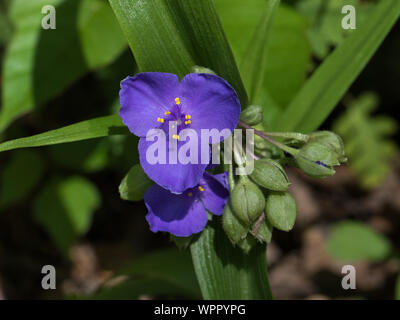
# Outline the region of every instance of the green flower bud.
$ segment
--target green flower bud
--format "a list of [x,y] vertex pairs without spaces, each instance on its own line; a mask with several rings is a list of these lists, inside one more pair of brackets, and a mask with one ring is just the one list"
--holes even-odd
[[296,200],[290,194],[286,192],[283,193],[279,192],[268,194],[266,202],[266,217],[271,224],[276,228],[283,231],[289,231],[293,228],[295,221],[297,213],[297,207]]
[[240,221],[246,225],[250,225],[257,220],[257,219],[264,210],[265,206],[265,200],[264,196],[262,192],[257,185],[252,182],[245,176],[241,176],[240,180],[233,190],[231,194],[230,201],[233,212]]
[[300,169],[308,175],[312,177],[321,178],[332,176],[335,172],[333,166],[340,164],[338,157],[335,151],[324,145],[317,142],[311,142],[304,145],[295,156],[295,160]]
[[196,65],[194,65],[193,67],[192,65],[191,72],[194,73],[203,73],[216,75],[216,73],[212,70],[208,68]]
[[286,174],[282,166],[277,162],[270,159],[261,159],[255,161],[254,165],[254,169],[250,176],[252,180],[261,186],[267,189],[275,191],[287,191],[290,183]]
[[245,109],[244,109],[241,113],[240,119],[246,123],[247,124],[252,126],[261,123],[263,118],[263,109],[261,106],[257,105],[250,105]]
[[345,162],[348,160],[345,156],[344,145],[343,141],[340,136],[339,136],[333,132],[329,131],[318,131],[311,134],[310,133],[310,137],[309,142],[316,142],[328,147],[329,148],[335,152],[340,162]]
[[233,213],[231,208],[229,204],[228,203],[225,207],[224,212],[222,217],[223,223],[223,228],[225,232],[230,240],[234,245],[246,238],[249,228],[242,224],[238,219]]

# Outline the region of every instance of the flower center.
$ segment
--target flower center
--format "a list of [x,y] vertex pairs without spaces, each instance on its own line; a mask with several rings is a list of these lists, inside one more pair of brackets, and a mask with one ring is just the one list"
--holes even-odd
[[[175,100],[175,104],[171,109],[164,112],[165,117],[157,117],[157,122],[158,122],[162,124],[167,124],[171,121],[172,121],[176,122],[177,126],[177,133],[172,136],[173,139],[179,140],[179,132],[183,129],[189,126],[192,122],[191,118],[192,118],[190,114],[184,114],[182,111],[180,98],[176,96]],[[175,125],[173,125],[172,128],[175,128]]]

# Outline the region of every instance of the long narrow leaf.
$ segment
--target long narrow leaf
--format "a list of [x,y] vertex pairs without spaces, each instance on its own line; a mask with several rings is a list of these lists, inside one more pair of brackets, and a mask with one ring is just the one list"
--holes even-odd
[[248,254],[244,254],[241,249],[233,247],[223,230],[219,221],[212,221],[206,228],[196,242],[191,245],[192,257],[196,273],[202,292],[203,298],[208,299],[272,299],[272,297],[266,272],[267,268],[266,263],[266,246],[258,243]]
[[0,144],[0,152],[5,151],[22,148],[43,146],[77,141],[103,137],[111,135],[129,134],[128,130],[122,123],[118,115],[112,115],[110,116],[102,117],[84,121],[61,128],[28,137],[7,141]]
[[278,130],[310,132],[318,128],[334,108],[373,55],[400,15],[400,0],[381,0],[374,9],[370,17],[360,29],[353,32],[323,63],[306,83],[301,90],[295,97],[278,121],[273,127]]
[[181,77],[190,72],[192,65],[200,65],[214,70],[217,74],[225,79],[234,87],[238,94],[243,108],[247,103],[247,96],[226,37],[215,9],[214,2],[210,0],[195,1],[179,0],[168,1],[164,0],[109,0],[132,49],[140,71],[157,71],[174,73]]
[[270,27],[280,2],[280,0],[269,0],[266,7],[263,15],[254,35],[249,47],[248,47],[241,63],[241,67],[240,68],[243,79],[249,94],[250,101],[253,102],[261,87],[264,79],[264,71],[266,60],[266,51],[269,35]]

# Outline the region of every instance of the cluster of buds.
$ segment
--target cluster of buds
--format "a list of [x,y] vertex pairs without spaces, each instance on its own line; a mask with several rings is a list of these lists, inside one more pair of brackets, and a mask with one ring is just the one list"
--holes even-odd
[[[293,228],[297,213],[297,205],[295,200],[288,190],[290,183],[287,175],[282,165],[291,164],[297,167],[309,176],[316,178],[324,178],[335,174],[334,168],[347,160],[344,153],[344,147],[342,139],[334,133],[329,131],[320,131],[307,135],[299,133],[289,133],[265,132],[258,125],[254,131],[257,136],[254,142],[254,171],[248,176],[234,176],[232,165],[229,169],[229,180],[231,195],[223,215],[223,226],[226,233],[232,243],[242,248],[245,252],[249,251],[257,240],[263,242],[270,242],[273,228],[284,231],[289,231]],[[262,107],[253,105],[242,111],[240,124],[242,128],[248,129],[262,122]]]

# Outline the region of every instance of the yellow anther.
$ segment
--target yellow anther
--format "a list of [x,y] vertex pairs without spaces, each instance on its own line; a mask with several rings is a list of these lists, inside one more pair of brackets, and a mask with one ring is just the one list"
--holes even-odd
[[191,124],[191,120],[187,120],[189,121],[185,121],[185,125]]
[[198,186],[198,188],[202,193],[204,190],[204,188],[200,186]]
[[174,139],[179,140],[179,135],[174,134],[172,137]]
[[164,123],[164,119],[159,117],[157,119],[158,122],[163,123]]
[[168,115],[172,113],[169,111],[167,111],[163,114]]
[[191,119],[191,115],[185,115],[185,119]]
[[178,97],[174,99],[176,100],[175,101],[178,106],[180,103],[180,98]]
[[192,191],[191,193],[190,191],[188,194],[189,197],[192,197],[193,195]]

